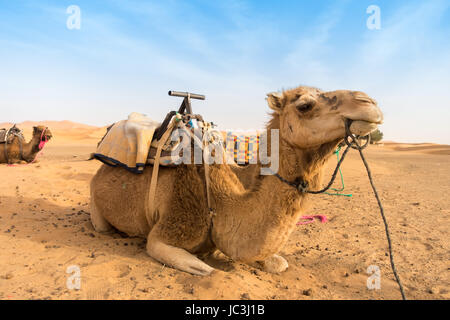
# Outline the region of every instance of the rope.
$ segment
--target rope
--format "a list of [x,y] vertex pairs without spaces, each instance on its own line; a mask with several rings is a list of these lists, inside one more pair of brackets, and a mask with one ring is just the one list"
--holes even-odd
[[204,138],[207,137],[207,139],[203,139],[203,152],[204,170],[205,176],[206,190],[207,204],[209,212],[211,219],[215,215],[215,211],[212,206],[211,202],[210,187],[209,157],[209,153],[208,146],[210,142],[209,137],[209,128],[208,127],[204,128],[205,131]]
[[[387,220],[384,213],[384,209],[374,184],[370,169],[362,151],[369,143],[370,138],[369,135],[365,137],[360,137],[364,140],[366,140],[365,144],[361,146],[358,141],[358,137],[355,137],[350,131],[351,119],[345,122],[346,135],[344,140],[347,146],[341,158],[338,162],[336,167],[330,180],[326,187],[320,190],[314,191],[308,190],[308,184],[302,180],[296,183],[288,181],[276,173],[275,174],[280,180],[294,187],[301,192],[305,193],[316,194],[325,193],[330,188],[334,181],[342,163],[346,155],[350,148],[357,149],[364,164],[374,194],[378,204],[383,222],[388,243],[388,248],[391,267],[396,281],[399,287],[401,295],[403,300],[406,300],[406,298],[402,284],[399,277],[395,266],[389,229]],[[348,140],[350,137],[351,141]]]
[[308,224],[313,223],[315,218],[319,219],[321,223],[326,223],[328,220],[326,216],[324,215],[319,214],[317,215],[311,215],[303,216],[299,219],[303,220],[307,220],[305,221],[298,221],[296,225],[298,226],[300,225],[304,225]]
[[[384,213],[384,209],[375,186],[373,180],[369,166],[363,154],[362,149],[363,149],[359,144],[356,138],[352,135],[349,136],[353,139],[352,140],[351,144],[355,143],[358,151],[366,169],[371,186],[379,207],[382,219],[385,227],[385,231],[388,243],[388,247],[391,267],[395,278],[400,290],[403,301],[407,299],[406,298],[403,287],[396,269],[392,248],[392,243],[391,239],[387,220]],[[348,144],[347,139],[346,142]]]
[[[45,145],[48,141],[47,137],[44,135],[47,129],[48,128],[43,128],[45,129],[41,132],[40,141],[40,142],[38,146],[39,150],[42,150],[43,149]],[[36,158],[33,160],[34,161]]]
[[338,162],[336,167],[329,182],[323,189],[315,191],[309,190],[308,189],[308,185],[306,181],[301,180],[297,183],[291,182],[285,179],[278,174],[279,173],[274,173],[275,176],[283,182],[299,190],[300,192],[314,194],[318,194],[326,192],[331,186],[334,182],[336,178],[336,176],[339,170],[340,166],[344,160],[346,155],[350,149],[349,145],[344,151],[342,156]]
[[40,157],[45,155],[44,152],[39,152],[36,156],[31,162],[20,164],[9,164],[6,166],[11,167],[17,167],[29,165],[35,163],[37,161],[38,157]]
[[178,116],[172,119],[163,135],[157,142],[157,150],[154,161],[152,173],[150,177],[150,186],[149,190],[146,194],[145,205],[145,213],[147,221],[149,225],[153,225],[157,219],[157,213],[155,201],[156,192],[159,170],[159,163],[162,150],[164,146],[169,139],[173,129],[177,124],[180,119]]

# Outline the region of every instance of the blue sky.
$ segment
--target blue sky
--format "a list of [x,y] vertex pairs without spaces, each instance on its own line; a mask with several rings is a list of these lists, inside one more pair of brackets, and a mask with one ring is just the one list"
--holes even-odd
[[[302,85],[316,86],[324,90],[348,89],[365,91],[377,100],[385,115],[385,123],[381,128],[387,140],[450,143],[450,1],[174,1],[173,1],[24,1],[0,0],[0,122],[20,122],[26,120],[69,120],[97,125],[104,125],[123,119],[133,111],[144,113],[158,120],[179,104],[180,100],[166,95],[169,89],[206,94],[205,102],[194,102],[194,111],[228,129],[257,129],[262,127],[267,119],[266,93]],[[65,26],[69,15],[66,10],[69,5],[78,5],[81,11],[81,29],[70,30]],[[380,6],[381,30],[368,30],[366,22],[370,15],[365,11],[370,4]]]

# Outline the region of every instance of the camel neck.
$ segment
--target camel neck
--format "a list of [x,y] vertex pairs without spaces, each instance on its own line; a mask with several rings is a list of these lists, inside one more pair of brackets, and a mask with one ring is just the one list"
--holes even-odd
[[[272,175],[260,176],[258,170],[255,184],[247,191],[228,165],[211,165],[210,177],[211,181],[211,192],[215,201],[216,215],[213,221],[212,240],[220,250],[224,252],[230,257],[242,260],[262,260],[279,251],[285,243],[306,206],[310,195],[301,192]],[[278,173],[290,182],[301,178],[313,188],[320,187],[322,168],[337,142],[307,150],[297,149],[289,145],[286,141],[280,140],[279,147],[279,168]]]
[[[277,141],[278,149],[278,166],[271,163],[267,165],[262,165],[259,161],[258,165],[259,169],[255,174],[260,174],[262,168],[271,166],[269,168],[277,167],[278,171],[268,170],[273,174],[277,173],[281,177],[286,180],[295,184],[302,182],[306,183],[309,187],[316,188],[320,187],[321,177],[322,170],[326,161],[338,145],[339,140],[333,141],[319,146],[307,148],[300,148],[291,144],[280,136]],[[267,127],[267,153],[272,163],[277,157],[271,156],[273,144],[271,130],[279,130],[279,122],[275,116]],[[267,176],[261,176],[262,179]]]
[[33,161],[39,151],[40,135],[33,135],[33,136],[29,142],[23,144],[23,159],[28,162]]
[[281,140],[280,145],[279,167],[278,174],[287,181],[297,184],[300,182],[304,182],[311,188],[316,189],[320,187],[321,179],[323,168],[327,160],[337,147],[338,141],[327,143],[317,147],[305,149],[294,148],[285,141]]

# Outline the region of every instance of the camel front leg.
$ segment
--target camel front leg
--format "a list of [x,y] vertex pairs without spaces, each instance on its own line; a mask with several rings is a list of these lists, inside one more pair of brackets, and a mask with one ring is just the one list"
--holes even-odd
[[284,257],[275,254],[274,255],[268,258],[264,261],[262,262],[263,266],[263,270],[270,273],[280,273],[285,271],[288,267],[288,263]]
[[162,263],[183,271],[196,275],[206,276],[211,274],[215,269],[211,267],[184,249],[172,246],[165,243],[154,236],[153,237],[151,231],[147,240],[147,253],[153,258]]
[[93,194],[91,188],[90,214],[90,216],[91,222],[95,230],[100,233],[109,233],[113,231],[112,227],[109,223],[102,215],[95,204],[95,198]]

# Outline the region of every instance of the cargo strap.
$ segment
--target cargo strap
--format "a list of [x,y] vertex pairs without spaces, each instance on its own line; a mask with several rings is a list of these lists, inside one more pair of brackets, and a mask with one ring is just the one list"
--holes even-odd
[[150,188],[145,202],[146,214],[147,221],[149,225],[153,225],[157,220],[157,216],[155,208],[156,207],[155,202],[156,189],[157,185],[159,169],[159,165],[161,153],[164,146],[167,142],[174,128],[179,120],[177,117],[174,117],[170,123],[166,130],[157,144],[157,151],[155,157],[151,179]]

